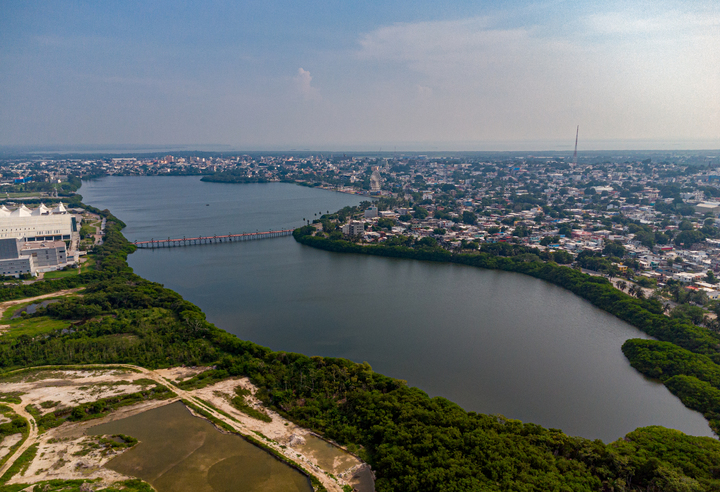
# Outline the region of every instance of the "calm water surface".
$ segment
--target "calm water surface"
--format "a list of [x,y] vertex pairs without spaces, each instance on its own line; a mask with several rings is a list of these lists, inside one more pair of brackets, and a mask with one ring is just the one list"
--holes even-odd
[[[249,242],[135,252],[128,261],[139,275],[165,284],[202,308],[214,324],[238,336],[274,349],[369,362],[377,372],[403,379],[433,395],[446,397],[468,410],[491,413],[562,429],[569,434],[612,441],[638,427],[658,424],[695,435],[713,435],[701,414],[688,410],[659,383],[648,380],[632,369],[620,350],[624,340],[645,336],[642,332],[556,286],[522,275],[455,265],[329,253],[302,246],[289,237]],[[110,177],[84,183],[80,191],[86,203],[110,210],[129,225],[124,231],[129,240],[220,234],[300,226],[303,218],[359,203],[360,197],[286,184],[232,185],[200,182],[198,177]]]

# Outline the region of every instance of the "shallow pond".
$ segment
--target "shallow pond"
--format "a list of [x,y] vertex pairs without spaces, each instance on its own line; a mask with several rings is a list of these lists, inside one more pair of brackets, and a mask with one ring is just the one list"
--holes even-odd
[[29,314],[33,314],[40,308],[46,307],[51,304],[59,302],[59,299],[48,300],[42,301],[38,303],[34,303],[27,306],[16,311],[10,319],[15,319],[20,318],[23,312],[27,312]]
[[114,434],[124,434],[137,438],[140,442],[134,448],[111,460],[106,467],[120,473],[140,478],[148,482],[159,492],[313,492],[307,477],[238,436],[222,433],[207,421],[193,416],[182,403],[177,402],[123,419],[95,426],[88,430],[89,435]]

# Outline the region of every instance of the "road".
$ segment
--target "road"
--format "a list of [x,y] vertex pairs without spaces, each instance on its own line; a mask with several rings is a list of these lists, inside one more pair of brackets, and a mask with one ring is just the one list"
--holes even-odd
[[30,426],[30,430],[28,436],[18,449],[15,451],[0,469],[0,476],[1,478],[15,462],[29,447],[37,442],[38,435],[38,431],[36,423],[33,417],[25,409],[22,404],[5,403],[9,406],[20,416],[26,419]]

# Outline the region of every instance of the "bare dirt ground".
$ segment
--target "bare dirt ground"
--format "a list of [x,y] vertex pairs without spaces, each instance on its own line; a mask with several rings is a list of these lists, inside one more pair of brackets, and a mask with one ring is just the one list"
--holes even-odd
[[[340,486],[348,484],[354,472],[364,463],[335,444],[329,446],[317,436],[307,429],[298,426],[263,406],[258,399],[253,396],[257,390],[247,378],[240,378],[222,381],[213,385],[191,392],[192,395],[210,403],[230,416],[241,425],[241,432],[257,437],[257,432],[266,437],[265,443],[277,448],[284,455],[300,464],[310,471],[325,475],[329,473],[340,479]],[[268,414],[273,419],[269,423],[253,418],[235,408],[229,401],[235,396],[234,389],[238,386],[248,390],[253,394],[245,397],[246,402],[251,406]],[[332,490],[328,484],[321,480],[328,490]],[[330,479],[331,484],[337,487],[338,483]],[[285,450],[279,446],[286,446]]]
[[154,383],[141,373],[128,370],[110,370],[86,370],[80,371],[62,370],[54,370],[24,373],[14,378],[0,382],[1,392],[21,393],[23,405],[34,404],[42,414],[50,413],[60,407],[72,407],[103,398],[142,391],[146,387]]
[[191,367],[180,366],[176,367],[156,370],[155,373],[172,382],[180,382],[191,378],[210,369],[210,367],[205,367],[201,366]]
[[0,460],[9,452],[10,448],[19,442],[22,438],[22,434],[18,433],[17,434],[13,434],[5,437],[0,445]]
[[[256,389],[247,378],[229,379],[195,391],[183,391],[174,384],[209,369],[204,367],[179,367],[154,371],[130,365],[123,365],[105,369],[92,368],[67,370],[50,369],[16,373],[0,380],[0,392],[20,394],[21,404],[7,404],[31,423],[31,432],[27,439],[2,467],[0,475],[8,469],[27,448],[34,444],[39,446],[36,456],[24,473],[16,475],[9,483],[25,483],[30,484],[52,479],[99,479],[92,487],[106,487],[115,482],[129,478],[102,466],[124,450],[116,451],[97,444],[99,438],[85,435],[88,428],[102,423],[124,418],[183,399],[199,407],[237,432],[254,438],[301,466],[316,477],[329,491],[341,492],[344,484],[354,484],[353,475],[365,465],[359,459],[340,448],[323,441],[308,430],[297,426],[264,407],[254,396]],[[31,403],[44,414],[63,406],[75,406],[110,396],[138,392],[153,381],[165,385],[179,396],[171,399],[147,401],[134,405],[120,408],[103,418],[77,423],[67,422],[38,436],[35,420],[24,408]],[[236,409],[230,402],[238,386],[250,391],[251,395],[245,397],[246,403],[268,414],[273,421],[265,422],[255,419]]]
[[97,436],[84,436],[73,439],[66,438],[62,440],[54,439],[52,431],[42,435],[38,440],[39,447],[35,458],[24,472],[16,475],[7,484],[24,483],[34,483],[39,481],[59,479],[63,480],[76,479],[100,479],[99,483],[93,485],[106,487],[115,482],[130,478],[103,467],[108,461],[124,450],[115,451],[100,444]]

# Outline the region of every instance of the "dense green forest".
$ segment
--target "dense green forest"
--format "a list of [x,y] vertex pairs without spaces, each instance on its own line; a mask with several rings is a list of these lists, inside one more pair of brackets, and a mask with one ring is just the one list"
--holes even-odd
[[242,169],[234,169],[236,170],[223,171],[203,176],[200,181],[227,183],[267,183],[268,179],[257,176],[249,176],[246,170]]
[[[31,337],[0,337],[0,368],[5,371],[21,367],[51,364],[103,363],[132,363],[151,368],[179,365],[216,365],[214,369],[182,384],[188,388],[202,386],[228,377],[246,375],[260,388],[258,396],[270,407],[298,423],[345,444],[371,464],[376,474],[378,492],[542,491],[720,491],[720,443],[716,439],[689,436],[657,426],[639,429],[611,444],[568,436],[560,431],[502,417],[467,412],[447,399],[433,398],[401,381],[374,372],[370,366],[343,359],[315,357],[276,351],[237,338],[207,322],[201,310],[171,290],[133,274],[125,259],[135,249],[121,234],[122,223],[103,210],[108,222],[105,242],[95,250],[96,270],[77,276],[0,289],[0,299],[14,299],[76,287],[84,287],[83,297],[69,297],[39,310],[31,316],[69,320],[72,327]],[[701,330],[663,317],[651,301],[630,298],[611,287],[605,279],[590,279],[575,270],[548,263],[513,258],[511,250],[454,256],[430,247],[423,249],[400,248],[360,251],[429,260],[456,261],[478,266],[519,271],[560,284],[608,310],[623,308],[628,320],[643,321],[661,338],[696,358],[698,371],[704,373],[704,365],[716,367],[716,339]],[[348,243],[309,237],[306,229],[295,234],[299,241],[327,249],[356,247]],[[702,403],[703,387],[676,379],[678,396],[686,394]],[[715,376],[702,381],[715,388]],[[648,361],[661,360],[650,352]]]

